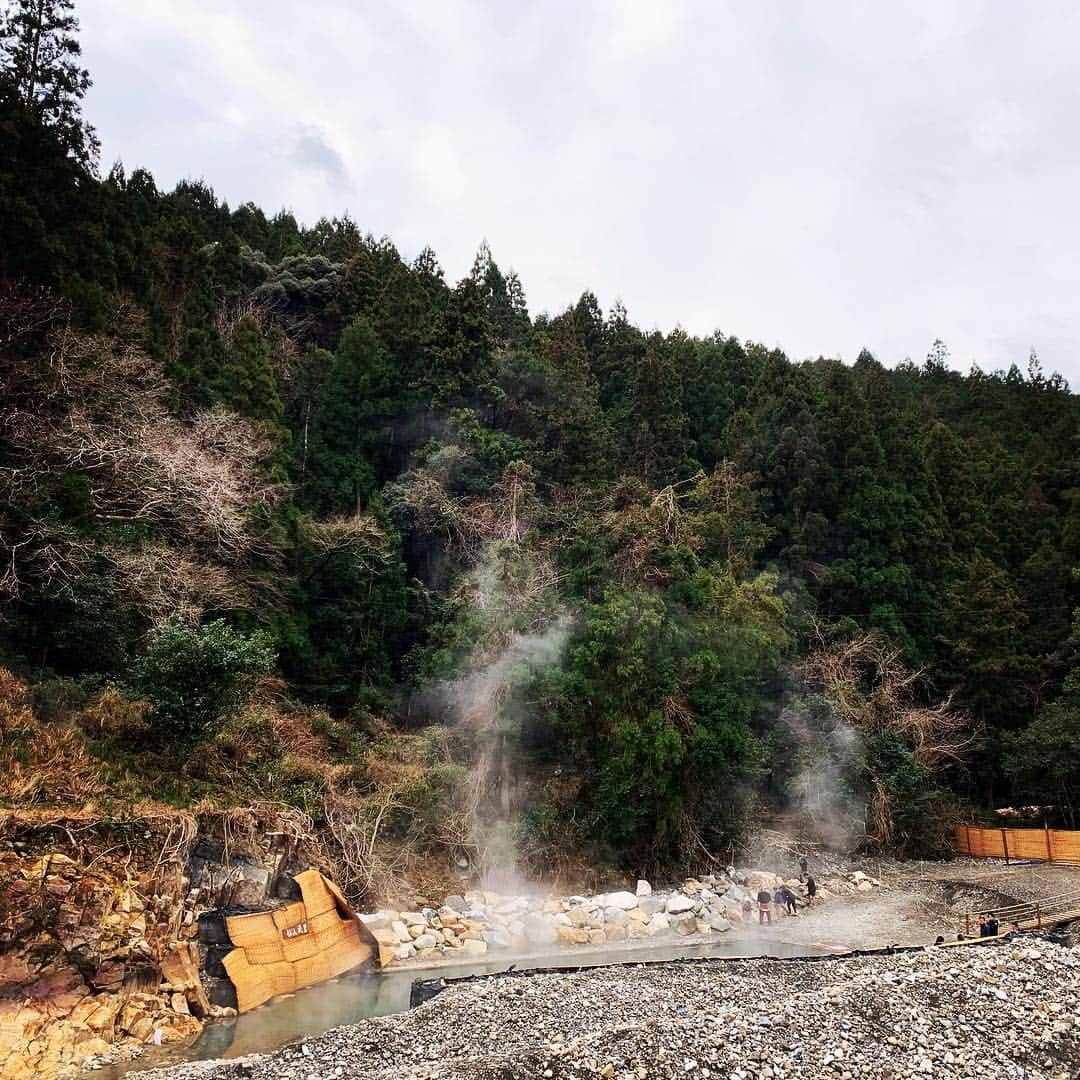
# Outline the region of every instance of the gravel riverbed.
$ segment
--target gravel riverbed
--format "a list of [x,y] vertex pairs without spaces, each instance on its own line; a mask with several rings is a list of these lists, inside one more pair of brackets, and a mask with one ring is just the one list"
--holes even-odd
[[139,1075],[157,1080],[384,1078],[427,1080],[600,1077],[606,1080],[643,1080],[648,1077],[719,1077],[752,1080],[790,1078],[1010,1077],[1071,1079],[1080,1076],[1080,953],[1033,937],[1013,942],[819,961],[715,961],[602,968],[568,974],[515,974],[453,985],[416,1010],[343,1027],[271,1054],[219,1062],[195,1063]]

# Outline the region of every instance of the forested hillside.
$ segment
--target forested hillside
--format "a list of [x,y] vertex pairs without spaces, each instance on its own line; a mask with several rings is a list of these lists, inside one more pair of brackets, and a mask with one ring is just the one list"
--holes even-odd
[[[8,22],[0,107],[0,659],[8,669],[0,713],[1,797],[13,801],[267,798],[298,807],[348,845],[350,825],[415,852],[460,860],[494,860],[496,836],[531,873],[589,858],[631,868],[684,865],[718,851],[770,811],[799,811],[857,841],[908,851],[934,849],[958,809],[1034,803],[1071,826],[1080,789],[1080,628],[1071,626],[1080,553],[1077,399],[1031,355],[1006,372],[954,372],[939,341],[922,363],[886,368],[865,350],[854,362],[798,359],[723,331],[706,338],[642,331],[624,308],[586,293],[556,314],[530,314],[525,285],[482,245],[468,277],[450,282],[430,249],[409,258],[346,216],[301,225],[289,212],[226,206],[203,180],[160,191],[149,173],[116,165],[101,176],[79,102],[85,90],[72,26],[54,26],[49,64],[25,49],[31,4],[16,5]],[[354,857],[371,874],[375,856],[366,848]]]

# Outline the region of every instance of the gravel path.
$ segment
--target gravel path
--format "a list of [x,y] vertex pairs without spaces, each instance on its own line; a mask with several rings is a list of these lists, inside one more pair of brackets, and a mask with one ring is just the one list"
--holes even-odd
[[425,1080],[600,1077],[604,1080],[643,1080],[647,1077],[783,1078],[888,1080],[901,1077],[1072,1078],[1080,1074],[1080,953],[1032,938],[1009,944],[958,947],[852,959],[683,963],[600,969],[574,974],[494,977],[451,987],[417,1010],[341,1028],[267,1056],[187,1065],[143,1075],[175,1080],[371,1078]]
[[809,944],[861,948],[929,944],[938,933],[953,939],[961,911],[970,910],[974,913],[1001,905],[1047,898],[1055,895],[1080,893],[1080,867],[1065,865],[1007,865],[1001,860],[958,858],[947,862],[869,860],[853,861],[851,868],[863,869],[879,878],[886,887],[870,893],[836,897],[793,920],[785,921],[779,929],[785,940]]

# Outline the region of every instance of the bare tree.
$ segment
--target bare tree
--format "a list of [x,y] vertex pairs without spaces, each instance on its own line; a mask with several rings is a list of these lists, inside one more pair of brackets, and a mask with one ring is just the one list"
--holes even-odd
[[978,731],[970,715],[953,707],[951,694],[935,705],[920,705],[915,700],[918,689],[925,681],[926,670],[909,671],[903,663],[901,650],[886,643],[875,633],[868,632],[830,649],[819,635],[820,647],[807,657],[804,670],[809,681],[818,685],[847,721],[859,730],[868,733],[892,733],[900,736],[910,748],[916,764],[935,773],[951,765],[963,765],[978,741]]
[[[980,736],[971,716],[953,707],[951,695],[933,705],[919,702],[925,675],[924,670],[909,671],[903,663],[901,651],[870,631],[848,641],[828,646],[819,627],[818,648],[806,658],[804,670],[808,684],[819,688],[845,723],[863,735],[894,735],[908,748],[915,764],[934,775],[950,767],[964,767]],[[869,779],[871,790],[867,813],[868,834],[882,847],[891,848],[897,839],[895,798],[890,792],[886,777],[871,769]]]
[[[204,607],[221,608],[242,602],[246,590],[234,574],[252,557],[281,564],[281,551],[254,524],[281,495],[281,486],[268,479],[261,465],[272,445],[268,436],[236,414],[206,409],[186,422],[169,411],[170,387],[159,364],[144,351],[145,317],[128,301],[120,297],[109,314],[111,333],[107,337],[84,334],[59,321],[56,310],[41,296],[0,294],[0,330],[10,337],[35,333],[52,324],[43,349],[29,356],[7,353],[0,425],[7,463],[0,471],[0,496],[9,516],[0,520],[0,593],[15,599],[28,579],[64,587],[75,582],[95,560],[112,566],[117,583],[128,588],[136,606],[153,618],[170,608],[196,613]],[[123,550],[90,541],[76,525],[35,518],[33,509],[59,474],[83,477],[84,516],[103,522],[139,522],[153,526],[156,543]]]

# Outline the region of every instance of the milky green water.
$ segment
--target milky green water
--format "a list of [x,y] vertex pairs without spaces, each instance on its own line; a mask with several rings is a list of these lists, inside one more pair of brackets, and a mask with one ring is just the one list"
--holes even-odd
[[662,945],[610,945],[596,951],[576,950],[516,957],[491,957],[467,964],[445,963],[434,967],[403,969],[344,976],[274,999],[258,1009],[234,1019],[210,1022],[191,1045],[148,1048],[139,1059],[85,1074],[111,1080],[146,1069],[187,1061],[237,1057],[249,1054],[270,1052],[280,1047],[362,1019],[402,1012],[409,1008],[411,987],[414,979],[449,979],[502,972],[513,966],[518,970],[549,967],[572,968],[696,958],[777,957],[800,957],[822,955],[829,949],[786,942],[763,935],[746,938],[713,939],[689,944],[666,942]]

